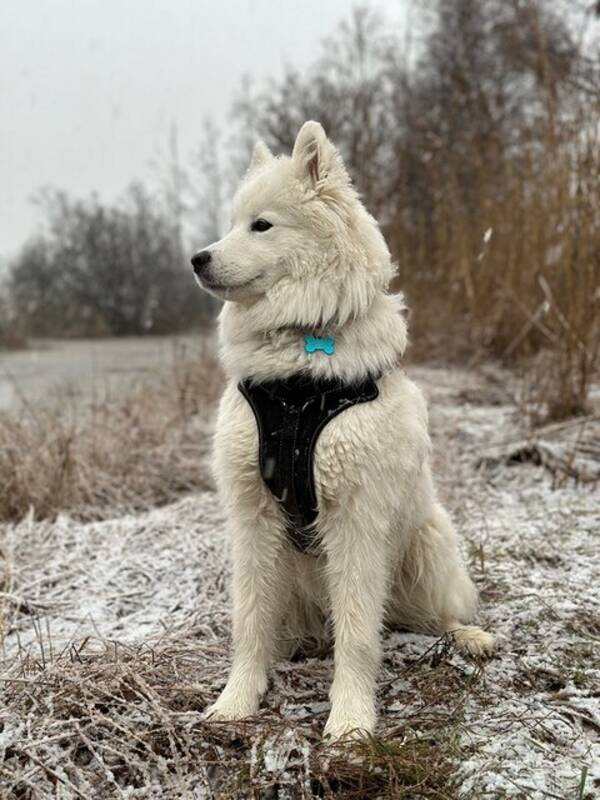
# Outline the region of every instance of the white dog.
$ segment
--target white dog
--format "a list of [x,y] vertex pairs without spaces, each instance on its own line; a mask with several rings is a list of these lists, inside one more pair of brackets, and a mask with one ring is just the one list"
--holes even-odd
[[[233,661],[227,685],[207,714],[221,720],[237,720],[257,713],[270,664],[308,640],[324,639],[329,626],[335,641],[335,673],[330,692],[331,709],[324,734],[335,739],[352,733],[373,731],[375,723],[375,685],[380,657],[380,631],[384,623],[453,636],[460,649],[480,656],[493,650],[493,636],[468,623],[476,609],[476,591],[462,564],[455,529],[436,496],[431,474],[427,411],[421,393],[398,365],[408,340],[401,296],[386,292],[395,270],[379,227],[360,202],[339,155],[318,122],[306,122],[298,134],[291,157],[274,157],[262,142],[256,145],[250,167],[235,198],[231,233],[191,259],[200,285],[225,301],[220,317],[220,339],[228,382],[219,409],[215,441],[216,476],[233,544]],[[268,407],[263,417],[261,434],[249,396],[253,387],[271,387],[268,400],[290,411],[277,390],[288,381],[315,389],[337,387],[355,397],[326,418],[311,448],[292,452],[310,467],[304,495],[294,470],[272,475],[281,465],[263,455],[269,436],[281,436]],[[287,484],[277,498],[271,481],[288,481],[306,510],[311,484],[316,502],[309,532],[312,541],[307,552],[294,538]]]

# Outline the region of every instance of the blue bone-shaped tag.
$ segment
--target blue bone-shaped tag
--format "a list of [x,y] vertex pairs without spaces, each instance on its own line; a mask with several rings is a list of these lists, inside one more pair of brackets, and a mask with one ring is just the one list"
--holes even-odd
[[334,338],[332,337],[318,338],[311,335],[305,335],[305,351],[308,353],[312,353],[319,350],[323,351],[326,355],[333,355],[335,351],[334,344]]

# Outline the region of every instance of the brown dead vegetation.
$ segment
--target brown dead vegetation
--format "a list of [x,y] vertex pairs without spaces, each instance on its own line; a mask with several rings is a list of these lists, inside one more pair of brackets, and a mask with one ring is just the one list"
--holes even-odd
[[600,140],[600,63],[596,46],[600,20],[592,5],[572,3],[572,17],[559,2],[455,0],[451,3],[435,0],[415,13],[410,31],[402,38],[388,21],[362,6],[324,43],[319,59],[303,73],[289,68],[281,78],[242,92],[235,110],[246,139],[253,128],[278,152],[290,151],[296,129],[308,117],[319,119],[339,147],[366,204],[381,223],[400,270],[396,287],[407,292],[414,357],[468,363],[499,359],[507,366],[522,365],[540,401],[534,423],[563,419],[590,411],[590,389],[600,363]]
[[209,479],[204,463],[208,447],[207,420],[220,392],[221,374],[214,357],[206,351],[199,357],[192,357],[181,349],[175,355],[172,367],[151,387],[139,384],[123,400],[93,404],[89,409],[79,409],[75,419],[58,408],[47,409],[23,402],[18,412],[8,412],[0,416],[0,521],[18,520],[31,511],[35,518],[52,518],[62,511],[86,520],[132,512],[167,503],[189,490],[207,487]]

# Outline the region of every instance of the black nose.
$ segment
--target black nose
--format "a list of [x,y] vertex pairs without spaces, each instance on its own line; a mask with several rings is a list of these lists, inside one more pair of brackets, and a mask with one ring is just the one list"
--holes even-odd
[[206,250],[197,253],[191,258],[191,262],[193,267],[194,273],[199,276],[205,272],[207,267],[211,260],[211,253]]

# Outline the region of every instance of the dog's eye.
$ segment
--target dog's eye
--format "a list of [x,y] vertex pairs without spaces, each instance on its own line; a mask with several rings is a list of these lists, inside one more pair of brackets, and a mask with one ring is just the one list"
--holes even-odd
[[271,223],[264,219],[260,218],[252,223],[251,227],[251,231],[258,232],[264,232],[268,230],[273,227]]

